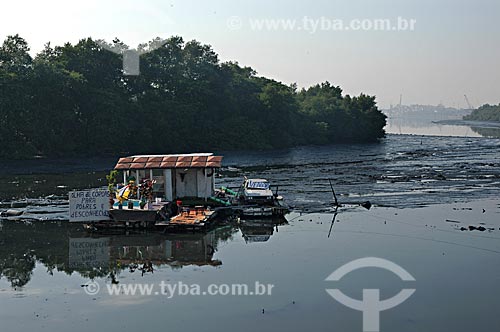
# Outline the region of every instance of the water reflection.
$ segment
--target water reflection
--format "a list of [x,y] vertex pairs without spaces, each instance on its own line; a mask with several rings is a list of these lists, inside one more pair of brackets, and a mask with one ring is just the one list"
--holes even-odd
[[214,257],[221,244],[233,240],[239,231],[247,243],[268,241],[273,234],[278,231],[278,227],[285,224],[286,220],[280,220],[252,220],[235,223],[226,223],[207,233],[177,234],[144,233],[114,234],[90,234],[83,230],[81,226],[64,222],[39,222],[35,223],[5,222],[0,229],[0,278],[8,281],[13,288],[21,288],[29,283],[37,262],[43,264],[47,269],[47,273],[51,275],[56,271],[70,275],[75,272],[86,278],[107,277],[116,282],[118,276],[125,271],[148,273],[161,266],[169,266],[175,270],[189,265],[206,266],[218,266],[224,263]]
[[220,242],[226,241],[235,230],[230,227],[226,227],[205,234],[171,235],[148,233],[141,234],[103,235],[94,234],[80,237],[69,237],[68,267],[77,271],[82,275],[90,278],[108,276],[114,279],[125,269],[132,273],[138,271],[143,273],[154,272],[155,267],[168,265],[175,269],[188,265],[195,265],[202,266],[206,265],[217,266],[223,263],[213,258],[214,254]]
[[500,138],[500,128],[487,128],[471,127],[472,130],[476,133],[484,137],[493,138]]
[[484,121],[462,121],[463,112],[448,112],[442,113],[438,112],[434,113],[408,112],[396,112],[388,112],[387,125],[385,129],[388,134],[402,134],[415,135],[438,136],[475,137],[500,138],[500,129],[496,123]]
[[476,137],[482,137],[484,136],[469,126],[461,125],[452,125],[437,123],[427,119],[417,119],[405,117],[396,117],[392,118],[388,118],[388,123],[385,129],[388,134],[406,134],[415,135],[438,136]]
[[267,242],[271,237],[274,233],[279,231],[279,226],[286,225],[287,223],[286,219],[282,218],[278,219],[265,219],[245,220],[241,222],[239,227],[241,231],[243,237],[246,243]]

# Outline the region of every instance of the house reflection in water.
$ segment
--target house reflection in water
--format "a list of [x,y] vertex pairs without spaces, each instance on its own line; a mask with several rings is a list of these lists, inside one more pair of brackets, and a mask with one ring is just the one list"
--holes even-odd
[[221,234],[215,230],[205,234],[175,235],[145,234],[141,235],[126,235],[73,238],[69,238],[69,267],[81,270],[99,268],[104,269],[109,267],[124,268],[139,264],[152,264],[157,266],[168,265],[177,268],[188,265],[195,265],[202,266],[206,265],[219,266],[222,262],[213,258]]

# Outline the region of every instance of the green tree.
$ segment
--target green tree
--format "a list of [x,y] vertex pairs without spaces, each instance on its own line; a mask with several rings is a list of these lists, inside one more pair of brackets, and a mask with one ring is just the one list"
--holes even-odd
[[33,145],[30,138],[23,130],[26,126],[26,115],[31,105],[31,99],[33,92],[30,86],[30,82],[32,78],[32,59],[28,52],[30,50],[26,41],[18,35],[13,36],[8,36],[0,48],[0,141],[2,152],[0,155],[12,157],[21,157],[25,155],[35,154],[36,150]]
[[485,104],[472,112],[470,115],[464,116],[464,120],[487,121],[491,121],[500,122],[500,104],[498,105],[493,105]]

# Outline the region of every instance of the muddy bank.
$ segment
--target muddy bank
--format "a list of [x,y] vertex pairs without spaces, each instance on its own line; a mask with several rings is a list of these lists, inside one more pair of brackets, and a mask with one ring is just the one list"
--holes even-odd
[[[261,152],[225,152],[224,166],[216,180],[218,186],[223,185],[237,189],[244,176],[268,178],[273,185],[279,186],[279,192],[296,211],[330,211],[333,199],[329,183],[330,178],[341,202],[348,203],[360,203],[368,201],[377,206],[416,207],[434,204],[497,197],[500,184],[500,140],[495,139],[398,135],[389,135],[381,144],[336,145],[324,147],[303,147],[292,149]],[[56,164],[52,167],[46,160],[42,166],[9,164],[4,170],[19,169],[13,174],[0,174],[0,209],[6,210],[19,201],[29,203],[24,211],[38,213],[37,209],[29,206],[47,205],[47,219],[51,218],[50,213],[54,212],[59,220],[61,206],[51,206],[51,197],[65,197],[70,190],[105,186],[107,169],[113,168],[115,160],[103,160],[99,161],[86,160],[81,162],[73,161],[68,165]],[[17,174],[29,170],[29,174]]]

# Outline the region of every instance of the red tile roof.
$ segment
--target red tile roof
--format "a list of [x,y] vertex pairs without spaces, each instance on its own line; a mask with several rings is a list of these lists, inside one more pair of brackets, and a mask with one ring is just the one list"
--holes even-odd
[[188,154],[186,155],[165,155],[143,156],[133,156],[121,158],[119,160],[115,167],[116,170],[141,169],[157,169],[180,168],[221,168],[223,156],[214,156],[211,154]]

